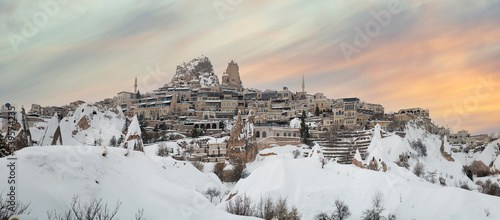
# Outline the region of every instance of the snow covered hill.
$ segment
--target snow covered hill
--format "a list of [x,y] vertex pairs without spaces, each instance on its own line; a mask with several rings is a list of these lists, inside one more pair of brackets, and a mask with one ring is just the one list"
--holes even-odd
[[[462,154],[453,154],[449,151],[450,147],[437,136],[429,134],[414,124],[408,124],[406,131],[406,136],[402,138],[393,134],[383,139],[380,134],[380,127],[376,127],[365,160],[358,159],[366,166],[373,160],[378,162],[379,171],[360,168],[354,165],[342,165],[331,161],[322,170],[320,160],[321,154],[312,154],[312,157],[294,159],[293,152],[297,151],[310,153],[311,150],[292,146],[278,147],[262,150],[254,163],[249,164],[247,169],[252,173],[245,179],[240,180],[230,192],[231,200],[222,203],[217,207],[224,209],[228,202],[239,196],[245,195],[250,197],[254,202],[258,202],[261,197],[282,198],[287,198],[290,205],[296,206],[304,219],[312,219],[321,212],[332,212],[335,199],[344,200],[351,210],[352,216],[348,219],[358,219],[362,217],[363,211],[371,207],[372,197],[378,192],[383,194],[384,217],[393,214],[399,219],[500,219],[500,197],[491,196],[477,192],[476,186],[463,172],[463,159],[447,160],[440,151],[441,144],[444,144],[445,153],[457,158],[462,157]],[[427,147],[426,156],[419,155],[419,151],[411,147],[411,143],[420,140]],[[408,155],[408,169],[397,165],[400,155]],[[420,177],[416,176],[413,171],[418,162],[424,164],[423,173]],[[467,184],[473,191],[460,188],[460,184]],[[492,160],[487,147],[484,152],[489,155],[483,157]],[[386,165],[386,172],[383,171],[382,162]],[[495,181],[499,176],[488,177]],[[441,185],[440,180],[445,184]]]
[[[94,198],[101,198],[113,207],[118,200],[122,202],[118,215],[118,219],[133,219],[134,214],[140,209],[144,208],[144,216],[148,219],[235,219],[240,217],[228,214],[212,205],[203,195],[173,182],[171,174],[141,152],[135,151],[125,157],[126,150],[121,148],[107,148],[107,157],[101,156],[105,148],[93,146],[51,146],[49,147],[29,147],[16,152],[17,199],[26,202],[31,202],[32,216],[36,216],[42,219],[46,219],[46,212],[55,209],[62,211],[68,209],[74,195],[79,195],[82,201],[88,201]],[[8,177],[7,158],[0,158],[0,176]],[[0,190],[7,192],[8,188],[7,181],[1,181]]]

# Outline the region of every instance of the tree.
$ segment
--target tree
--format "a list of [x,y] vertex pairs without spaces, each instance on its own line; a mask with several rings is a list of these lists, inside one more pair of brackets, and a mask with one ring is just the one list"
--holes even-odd
[[320,111],[318,106],[316,106],[315,111],[315,116],[319,116],[320,115]]
[[309,132],[309,128],[305,122],[306,116],[306,111],[303,111],[303,113],[301,119],[301,124],[300,133],[302,140],[304,144],[311,145],[310,137],[311,137],[310,133]]
[[383,196],[382,193],[377,191],[373,197],[372,198],[372,207],[364,211],[363,214],[362,219],[365,220],[379,220],[384,218],[381,214],[385,209],[382,205]]
[[208,199],[210,199],[211,202],[213,202],[213,198],[215,197],[219,197],[221,193],[222,192],[218,189],[214,187],[212,188],[208,188],[204,193]]
[[115,136],[112,136],[112,137],[109,144],[110,146],[115,147],[117,146],[117,141]]
[[159,125],[159,129],[163,131],[168,130],[168,128],[165,123],[163,123]]
[[200,134],[198,130],[199,129],[193,128],[191,132],[191,136],[192,138],[196,138],[200,136]]
[[335,211],[333,215],[334,218],[332,219],[337,220],[343,220],[348,218],[351,214],[351,213],[348,206],[346,205],[344,201],[337,199],[335,202]]
[[413,170],[413,171],[416,176],[420,177],[424,174],[425,170],[424,164],[422,162],[418,161],[417,162]]
[[141,97],[141,96],[139,89],[135,95],[135,98],[138,99],[142,98]]

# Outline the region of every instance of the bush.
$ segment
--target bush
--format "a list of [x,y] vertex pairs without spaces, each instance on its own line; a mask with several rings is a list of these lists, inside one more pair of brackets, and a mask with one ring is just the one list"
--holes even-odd
[[[93,220],[97,219],[102,220],[110,220],[117,219],[115,217],[122,203],[118,201],[113,209],[109,209],[107,204],[102,201],[102,199],[94,199],[87,203],[82,204],[78,196],[74,196],[70,206],[72,207],[65,212],[60,213],[55,210],[47,212],[47,220]],[[135,214],[135,220],[144,220],[143,215],[144,210],[142,209]]]
[[425,170],[425,166],[419,161],[417,161],[417,163],[414,168],[413,171],[413,172],[416,176],[421,177]]
[[423,157],[427,156],[427,147],[423,144],[422,140],[419,139],[418,141],[414,141],[411,143],[411,147],[415,150],[416,150],[419,156],[425,156]]
[[476,183],[479,187],[479,191],[482,193],[496,196],[500,196],[500,188],[498,184],[496,183],[491,183],[493,182],[489,179],[488,178],[485,182],[479,181],[481,180],[476,181]]
[[335,202],[335,211],[333,216],[334,216],[333,220],[343,220],[348,218],[351,214],[351,213],[348,206],[345,203],[345,202],[338,199]]
[[215,188],[208,188],[204,193],[204,194],[207,198],[208,199],[212,202],[213,202],[213,198],[215,197],[219,198],[220,194],[221,196],[221,191],[219,189]]
[[215,165],[213,169],[213,173],[217,176],[218,176],[221,181],[224,182],[225,182],[224,172],[223,170],[225,166],[225,164],[223,163],[219,163],[215,164]]
[[327,163],[328,163],[328,159],[323,157],[321,157],[319,158],[321,165],[322,170]]
[[292,152],[295,160],[296,159],[300,156],[300,151],[299,150],[295,150]]
[[398,166],[403,167],[407,169],[409,169],[410,166],[408,162],[409,157],[408,153],[404,153],[399,155],[399,160],[395,162]]
[[466,181],[461,181],[460,179],[459,183],[459,187],[463,189],[470,190],[471,190],[469,186]]
[[191,164],[200,171],[203,172],[204,172],[204,163],[199,161],[192,161]]
[[296,207],[292,206],[290,210],[288,207],[287,200],[282,198],[278,199],[278,201],[274,202],[269,198],[265,199],[261,198],[257,204],[253,206],[251,199],[245,195],[241,195],[243,196],[238,196],[226,204],[226,211],[233,214],[247,216],[252,216],[269,220],[274,219],[299,220],[301,216]]
[[158,147],[157,157],[158,156],[163,157],[167,157],[169,155],[167,145],[164,143],[160,143]]
[[372,207],[364,211],[363,212],[362,220],[379,220],[384,218],[381,214],[385,209],[382,205],[383,196],[380,192],[376,192],[374,196],[372,198]]
[[23,203],[19,201],[15,201],[15,205],[11,205],[11,201],[8,197],[4,199],[1,195],[4,193],[0,194],[0,220],[7,220],[11,218],[12,216],[17,215],[29,214],[32,211],[28,208],[30,207],[30,203]]

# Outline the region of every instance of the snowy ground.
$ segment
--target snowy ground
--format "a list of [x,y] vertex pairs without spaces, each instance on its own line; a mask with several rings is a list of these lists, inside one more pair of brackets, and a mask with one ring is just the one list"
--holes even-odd
[[[371,198],[377,192],[381,192],[384,197],[383,204],[386,209],[383,215],[394,214],[400,219],[500,219],[500,197],[491,196],[450,186],[445,187],[430,183],[416,176],[404,168],[396,167],[387,172],[376,171],[361,169],[353,165],[342,165],[335,163],[329,163],[322,170],[318,157],[292,159],[291,153],[296,147],[288,146],[283,148],[270,149],[266,151],[278,153],[274,156],[260,157],[258,162],[249,166],[252,171],[249,177],[238,182],[231,193],[250,196],[256,202],[262,197],[287,198],[290,205],[295,205],[302,214],[303,219],[313,219],[315,215],[321,212],[332,212],[335,199],[344,200],[350,207],[352,214],[351,219],[359,219],[363,211],[371,206]],[[485,210],[490,210],[490,216],[486,217]],[[222,209],[227,205],[223,203],[218,207]]]
[[[239,217],[228,214],[212,205],[203,195],[189,188],[194,186],[183,186],[189,184],[221,184],[192,167],[187,166],[177,169],[168,166],[172,159],[155,160],[168,168],[164,170],[159,164],[141,152],[134,152],[128,156],[124,156],[126,149],[108,148],[108,153],[106,157],[101,156],[103,147],[85,146],[81,147],[71,146],[53,146],[49,147],[34,147],[26,148],[16,152],[17,199],[26,202],[31,202],[32,215],[44,219],[47,211],[55,209],[62,211],[68,209],[73,196],[78,194],[82,201],[87,201],[93,198],[101,198],[112,207],[118,200],[123,203],[118,214],[119,219],[132,219],[137,210],[144,208],[144,216],[148,219],[234,219]],[[7,158],[1,158],[0,176],[8,177]],[[7,181],[1,181],[0,188],[4,194],[8,191]],[[182,185],[178,184],[180,175],[185,180]],[[186,176],[181,175],[185,170]],[[204,180],[201,176],[206,176]]]

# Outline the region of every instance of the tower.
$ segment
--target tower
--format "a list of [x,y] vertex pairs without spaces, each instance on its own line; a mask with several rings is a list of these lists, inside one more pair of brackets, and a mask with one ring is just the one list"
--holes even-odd
[[138,93],[137,92],[137,77],[135,77],[134,91],[134,94]]
[[304,76],[303,74],[302,85],[302,92],[305,92],[305,85]]

